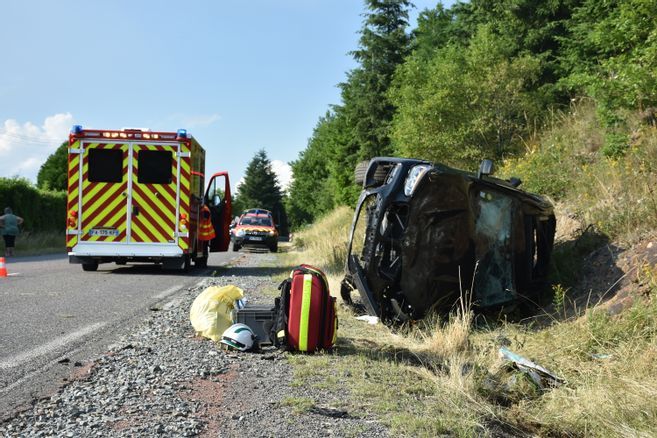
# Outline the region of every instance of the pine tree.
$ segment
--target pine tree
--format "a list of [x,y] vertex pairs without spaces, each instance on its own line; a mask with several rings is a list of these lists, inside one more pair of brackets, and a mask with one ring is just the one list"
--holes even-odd
[[367,11],[364,15],[365,19],[359,42],[359,48],[351,53],[360,66],[347,73],[347,81],[341,84],[343,105],[336,106],[336,125],[340,127],[336,135],[336,144],[333,150],[332,165],[330,170],[332,183],[337,189],[335,199],[336,204],[349,204],[354,202],[358,192],[353,183],[353,169],[359,161],[382,155],[389,155],[392,151],[389,134],[390,126],[395,110],[387,95],[396,67],[402,63],[410,48],[410,38],[406,31],[408,24],[408,9],[412,4],[407,0],[365,0]]

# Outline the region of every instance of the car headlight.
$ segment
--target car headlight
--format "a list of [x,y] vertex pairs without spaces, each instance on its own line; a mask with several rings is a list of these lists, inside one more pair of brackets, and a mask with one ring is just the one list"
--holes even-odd
[[236,231],[235,234],[238,237],[243,237],[245,235],[245,231],[242,229],[240,229]]
[[406,178],[404,186],[404,192],[406,196],[411,196],[413,193],[418,183],[422,177],[431,166],[429,165],[417,165],[412,168]]
[[275,235],[275,231],[273,230],[269,230],[268,232],[269,236],[273,236]]

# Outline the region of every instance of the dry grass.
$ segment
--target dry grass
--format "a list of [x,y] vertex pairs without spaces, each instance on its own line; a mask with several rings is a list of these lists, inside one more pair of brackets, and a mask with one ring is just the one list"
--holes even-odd
[[294,248],[305,253],[312,258],[314,264],[321,266],[328,273],[340,273],[343,269],[347,254],[347,248],[349,233],[350,222],[353,215],[353,209],[343,206],[341,206],[319,220],[312,226],[306,228],[294,234],[293,244]]
[[552,123],[546,130],[527,142],[527,154],[519,158],[507,160],[499,171],[500,176],[508,177],[513,175],[521,178],[525,189],[550,196],[559,201],[559,206],[569,212],[568,217],[587,225],[591,225],[614,240],[624,243],[635,242],[657,227],[657,142],[657,127],[641,124],[637,118],[630,118],[628,132],[629,144],[625,155],[617,158],[606,158],[602,152],[605,131],[595,117],[595,106],[585,103],[574,107],[570,113],[555,115]]

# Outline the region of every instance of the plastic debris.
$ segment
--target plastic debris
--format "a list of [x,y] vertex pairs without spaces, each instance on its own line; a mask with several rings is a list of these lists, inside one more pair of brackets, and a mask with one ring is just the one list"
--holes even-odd
[[232,317],[232,312],[236,305],[236,301],[242,299],[244,295],[242,289],[232,285],[222,287],[212,286],[207,288],[200,294],[195,299],[190,309],[190,321],[196,332],[196,334],[210,339],[216,342],[220,339],[223,332],[233,324]]
[[512,362],[515,367],[522,372],[527,374],[531,379],[539,388],[543,389],[547,387],[554,387],[559,385],[565,383],[565,380],[557,376],[553,373],[545,368],[503,347],[499,348],[499,354],[502,359]]
[[379,320],[380,319],[376,316],[367,315],[364,315],[356,317],[357,320],[366,322],[371,325],[375,325],[378,324]]

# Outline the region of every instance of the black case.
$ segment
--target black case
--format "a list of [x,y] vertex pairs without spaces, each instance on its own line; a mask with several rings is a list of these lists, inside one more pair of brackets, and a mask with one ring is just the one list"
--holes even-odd
[[235,323],[242,323],[247,325],[254,332],[257,337],[256,342],[261,345],[268,345],[272,344],[269,334],[276,317],[276,307],[273,305],[252,305],[248,304],[243,308],[237,310]]

